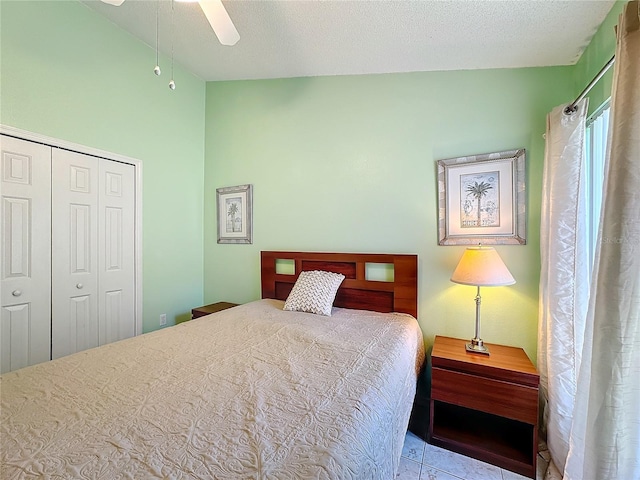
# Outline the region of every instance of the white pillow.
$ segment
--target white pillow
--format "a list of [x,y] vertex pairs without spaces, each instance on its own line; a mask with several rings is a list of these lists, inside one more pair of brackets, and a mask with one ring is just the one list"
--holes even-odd
[[327,316],[331,316],[332,307],[337,291],[345,276],[341,274],[331,272],[314,270],[316,271],[305,271],[301,272],[297,280],[284,305],[284,310],[305,312],[323,315]]

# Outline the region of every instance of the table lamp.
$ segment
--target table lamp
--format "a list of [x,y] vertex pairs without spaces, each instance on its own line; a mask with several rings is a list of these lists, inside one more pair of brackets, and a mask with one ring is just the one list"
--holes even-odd
[[468,247],[465,251],[451,277],[451,281],[459,284],[477,286],[477,293],[475,298],[476,308],[475,336],[466,345],[466,352],[479,353],[489,355],[489,350],[484,346],[483,341],[479,337],[481,296],[480,295],[480,286],[502,286],[515,284],[515,280],[495,249],[491,247],[484,247],[480,245],[476,247]]

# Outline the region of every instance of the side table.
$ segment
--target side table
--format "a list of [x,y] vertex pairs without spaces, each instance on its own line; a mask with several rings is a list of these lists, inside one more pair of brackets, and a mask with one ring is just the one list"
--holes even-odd
[[219,302],[208,305],[199,307],[192,309],[192,319],[200,317],[214,313],[234,307],[239,304],[227,302]]
[[436,336],[432,352],[432,377],[428,441],[433,444],[478,459],[532,478],[536,475],[537,438],[538,432],[538,399],[539,375],[523,349],[497,345],[489,345],[490,355],[470,353],[465,351],[466,340]]

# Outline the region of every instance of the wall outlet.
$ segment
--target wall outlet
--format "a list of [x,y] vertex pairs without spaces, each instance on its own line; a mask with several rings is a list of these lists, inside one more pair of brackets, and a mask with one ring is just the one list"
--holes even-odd
[[167,319],[166,314],[161,314],[160,317],[159,322],[160,326],[166,326],[167,322]]

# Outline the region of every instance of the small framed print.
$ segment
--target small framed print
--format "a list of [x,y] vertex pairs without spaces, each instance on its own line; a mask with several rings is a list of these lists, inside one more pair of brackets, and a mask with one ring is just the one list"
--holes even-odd
[[438,177],[439,245],[469,245],[482,243],[486,245],[507,244],[526,245],[525,149],[507,151],[441,160],[437,161]]
[[232,187],[216,188],[217,218],[217,243],[222,244],[252,244],[252,184]]

